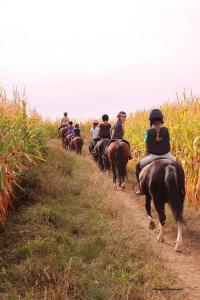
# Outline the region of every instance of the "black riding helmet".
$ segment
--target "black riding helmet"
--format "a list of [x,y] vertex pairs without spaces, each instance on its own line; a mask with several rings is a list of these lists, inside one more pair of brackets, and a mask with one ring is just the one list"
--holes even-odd
[[107,114],[103,114],[105,115],[102,115],[102,121],[108,121],[109,120],[109,116]]
[[155,109],[151,110],[151,111],[149,115],[149,120],[151,125],[154,121],[162,121],[160,122],[164,123],[164,116],[161,110],[159,109]]

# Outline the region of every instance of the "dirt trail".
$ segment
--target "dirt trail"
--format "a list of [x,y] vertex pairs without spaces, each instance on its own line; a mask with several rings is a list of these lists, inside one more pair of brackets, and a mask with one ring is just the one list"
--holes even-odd
[[170,237],[166,234],[164,243],[158,243],[156,239],[157,237],[157,230],[152,231],[148,230],[147,221],[145,210],[141,211],[141,207],[138,203],[139,199],[136,197],[131,196],[129,192],[124,193],[120,191],[116,192],[122,201],[122,198],[127,208],[137,222],[138,226],[138,230],[143,231],[147,236],[150,242],[150,247],[152,246],[159,255],[163,257],[165,261],[167,268],[173,271],[180,279],[180,283],[179,288],[183,290],[183,294],[188,297],[185,299],[200,299],[200,266],[194,264],[194,259],[193,255],[188,254],[184,253],[184,244],[183,247],[183,252],[175,252],[174,249],[175,244],[175,240],[170,239]]
[[[130,188],[123,192],[119,189],[116,191],[112,190],[112,181],[110,175],[101,173],[96,166],[98,177],[100,177],[104,185],[108,185],[107,189],[111,189],[113,201],[116,201],[123,204],[126,212],[122,218],[125,225],[130,232],[131,221],[134,220],[134,230],[133,234],[138,234],[141,238],[149,241],[149,247],[153,248],[155,251],[164,261],[166,268],[178,278],[178,286],[172,287],[170,288],[180,290],[179,295],[182,298],[190,300],[200,299],[200,266],[196,260],[194,253],[189,248],[188,250],[184,242],[182,252],[174,252],[176,229],[172,239],[172,232],[169,232],[168,223],[166,222],[164,234],[165,241],[162,243],[157,242],[157,228],[153,231],[149,230],[148,227],[147,219],[144,207],[144,198],[136,196]],[[188,233],[184,232],[183,243],[185,239],[189,244],[189,238]],[[84,153],[85,158],[92,163],[85,150]],[[200,241],[195,241],[197,245]],[[156,217],[155,212],[153,217]],[[173,299],[180,299],[177,297]],[[167,219],[169,214],[167,213]],[[192,245],[193,248],[195,245]]]

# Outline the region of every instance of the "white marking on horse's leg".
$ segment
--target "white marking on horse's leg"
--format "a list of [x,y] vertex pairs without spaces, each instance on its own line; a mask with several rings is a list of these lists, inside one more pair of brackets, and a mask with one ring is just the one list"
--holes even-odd
[[161,223],[159,221],[159,232],[157,237],[157,241],[160,242],[164,242],[163,231],[163,227]]
[[114,181],[113,186],[114,190],[117,190],[117,183],[115,182]]
[[125,183],[123,181],[121,185],[122,190],[126,189],[125,188]]
[[177,238],[176,242],[175,251],[181,251],[182,241],[182,234],[183,226],[182,224],[178,222],[178,229]]
[[149,228],[150,230],[154,230],[156,227],[156,225],[152,217],[150,216],[148,216],[148,222]]

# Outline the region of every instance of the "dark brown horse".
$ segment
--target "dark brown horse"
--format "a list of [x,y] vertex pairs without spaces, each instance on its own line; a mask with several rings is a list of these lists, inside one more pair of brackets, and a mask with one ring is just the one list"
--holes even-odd
[[81,154],[82,150],[83,144],[84,143],[82,138],[78,136],[79,137],[76,137],[72,138],[71,142],[70,147],[71,150],[76,152],[77,154]]
[[175,249],[175,251],[179,251],[182,243],[182,231],[184,222],[183,221],[183,209],[185,194],[185,178],[184,171],[180,164],[175,161],[171,161],[167,159],[158,159],[143,168],[140,174],[140,188],[146,197],[146,202],[145,207],[147,212],[149,225],[149,229],[155,229],[156,226],[152,218],[151,213],[151,200],[153,200],[155,208],[159,216],[159,233],[157,239],[159,241],[163,241],[163,226],[166,220],[165,209],[165,204],[167,201],[178,224],[178,231]]
[[65,147],[67,150],[71,150],[71,143],[73,135],[72,134],[68,134],[67,136],[66,134],[65,141]]
[[59,130],[59,138],[60,136],[62,140],[62,144],[65,149],[66,147],[66,134],[67,126],[63,127]]
[[107,145],[110,140],[111,139],[103,138],[99,141],[98,141],[95,147],[92,152],[93,159],[97,162],[99,167],[101,171],[105,171],[109,169],[110,167],[110,165],[109,160],[105,161],[104,159],[103,161],[103,157],[105,150],[105,149]]
[[115,188],[117,187],[116,182],[118,178],[119,185],[123,190],[125,187],[125,179],[127,175],[126,169],[130,154],[130,149],[128,144],[120,140],[121,141],[114,141],[108,146],[107,151],[108,158],[111,165],[112,170],[113,174],[113,183]]

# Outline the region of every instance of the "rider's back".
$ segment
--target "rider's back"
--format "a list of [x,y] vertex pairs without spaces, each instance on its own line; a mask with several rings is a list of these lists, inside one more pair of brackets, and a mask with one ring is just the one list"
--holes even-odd
[[[150,154],[159,155],[163,155],[169,152],[170,152],[170,143],[169,132],[167,127],[166,127],[163,126],[158,129],[157,128],[153,127],[149,128],[146,133],[146,140],[147,152]],[[158,136],[158,131],[159,129],[159,139],[157,138]]]
[[69,125],[69,118],[66,116],[64,116],[61,121],[61,126],[65,126]]
[[80,137],[80,128],[74,128],[74,137]]
[[117,120],[114,125],[113,128],[112,140],[113,139],[123,139],[124,134],[122,122],[119,120]]
[[110,133],[111,126],[108,122],[107,124],[101,123],[99,126],[99,137],[102,138],[106,138],[110,139],[111,138]]
[[67,130],[67,134],[70,135],[74,133],[74,126],[70,125],[71,126],[68,126]]

